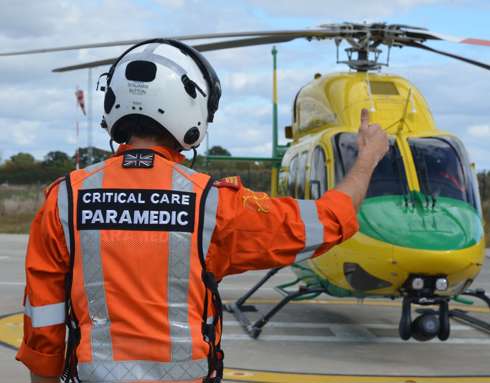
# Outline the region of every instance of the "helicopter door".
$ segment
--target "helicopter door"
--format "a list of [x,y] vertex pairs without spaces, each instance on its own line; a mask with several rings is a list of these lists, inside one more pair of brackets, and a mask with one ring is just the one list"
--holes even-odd
[[327,179],[326,158],[324,150],[321,146],[316,146],[313,152],[311,160],[310,185],[310,199],[316,199],[320,198],[327,189]]

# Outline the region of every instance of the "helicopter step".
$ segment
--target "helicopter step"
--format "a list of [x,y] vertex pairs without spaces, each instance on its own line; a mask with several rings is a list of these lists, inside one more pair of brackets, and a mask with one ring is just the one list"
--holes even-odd
[[245,312],[255,312],[258,310],[252,305],[245,305],[245,303],[252,295],[282,268],[276,268],[271,270],[256,284],[242,296],[233,303],[224,305],[224,309],[228,312],[232,313],[245,331],[251,338],[256,339],[260,336],[263,328],[270,320],[277,313],[292,300],[296,300],[305,297],[317,296],[323,293],[327,293],[326,289],[322,287],[308,288],[310,287],[299,287],[298,290],[293,292],[282,289],[279,291],[285,296],[278,303],[256,321],[252,323],[246,315]]

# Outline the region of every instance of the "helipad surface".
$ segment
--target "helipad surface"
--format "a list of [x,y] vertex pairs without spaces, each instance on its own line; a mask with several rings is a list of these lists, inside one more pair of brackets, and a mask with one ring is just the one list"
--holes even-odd
[[[228,382],[297,383],[351,382],[355,383],[388,382],[420,383],[425,382],[490,382],[490,336],[465,325],[452,321],[452,336],[447,342],[433,341],[426,343],[404,342],[398,338],[397,329],[400,312],[400,302],[385,300],[367,300],[361,303],[351,299],[336,300],[325,296],[320,299],[291,304],[276,316],[257,341],[250,339],[230,314],[225,314],[224,345],[227,369],[224,375]],[[24,285],[23,260],[27,237],[19,235],[0,235],[0,340],[0,383],[17,383],[29,382],[27,370],[13,359],[22,334],[20,307]],[[262,276],[264,272],[253,272],[244,275],[230,277],[221,284],[222,299],[229,301],[235,299]],[[292,276],[288,270],[277,275],[275,280],[256,295],[253,300],[259,310],[264,310],[279,298],[272,288],[274,284],[289,281]],[[490,291],[490,261],[473,286],[482,287]],[[479,304],[463,307],[476,316],[490,321],[490,311]]]

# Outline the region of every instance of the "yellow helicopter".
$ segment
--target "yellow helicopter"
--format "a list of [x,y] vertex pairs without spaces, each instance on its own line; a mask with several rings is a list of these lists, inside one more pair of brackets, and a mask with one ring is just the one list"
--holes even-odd
[[[365,108],[370,111],[371,120],[381,125],[390,136],[390,150],[375,170],[365,199],[359,212],[360,231],[351,239],[316,258],[299,262],[291,267],[298,277],[294,283],[278,287],[285,297],[254,324],[246,317],[246,300],[279,270],[272,270],[236,302],[227,306],[251,336],[257,338],[269,319],[292,300],[310,298],[324,293],[338,297],[401,297],[403,301],[399,332],[401,339],[429,340],[437,337],[443,341],[450,337],[450,316],[458,316],[473,323],[478,320],[458,311],[449,311],[449,299],[465,294],[484,300],[490,308],[490,299],[484,291],[468,289],[483,265],[485,254],[482,214],[474,165],[470,164],[465,148],[457,137],[436,127],[428,105],[415,86],[402,77],[378,73],[381,67],[389,65],[389,53],[392,47],[414,47],[450,57],[490,70],[490,65],[432,48],[422,43],[428,40],[442,40],[475,45],[490,46],[490,41],[448,37],[421,28],[385,23],[361,24],[344,23],[323,25],[315,29],[207,34],[171,37],[178,40],[219,39],[223,40],[194,46],[197,50],[206,51],[284,42],[299,38],[322,40],[333,39],[337,47],[337,62],[346,64],[352,72],[318,75],[299,91],[294,101],[291,126],[286,127],[285,136],[293,141],[286,147],[277,145],[277,125],[274,134],[273,157],[273,192],[302,199],[316,199],[343,179],[357,156],[356,136],[359,126],[360,111]],[[0,56],[134,44],[142,40],[127,41],[4,53]],[[113,58],[54,69],[58,72],[112,64]],[[412,305],[438,307],[425,309],[412,321]],[[343,41],[348,44],[346,61],[339,60],[339,48]],[[381,45],[388,49],[387,62],[380,63]],[[301,281],[302,287],[292,292],[288,287]],[[480,327],[490,331],[489,324],[479,323]]]

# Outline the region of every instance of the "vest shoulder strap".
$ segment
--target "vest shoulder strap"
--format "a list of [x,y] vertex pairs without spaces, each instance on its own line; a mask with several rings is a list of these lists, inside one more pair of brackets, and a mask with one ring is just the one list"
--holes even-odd
[[80,332],[77,319],[73,311],[71,299],[71,295],[73,276],[75,249],[75,239],[73,213],[73,192],[70,174],[69,174],[64,177],[67,194],[68,210],[69,251],[69,269],[65,278],[65,323],[68,329],[68,337],[66,349],[64,372],[63,373],[63,381],[69,383],[78,381],[76,349],[80,339]]
[[62,176],[60,177],[59,177],[45,188],[44,190],[44,194],[46,198],[51,192],[55,186],[60,184],[66,177]]

